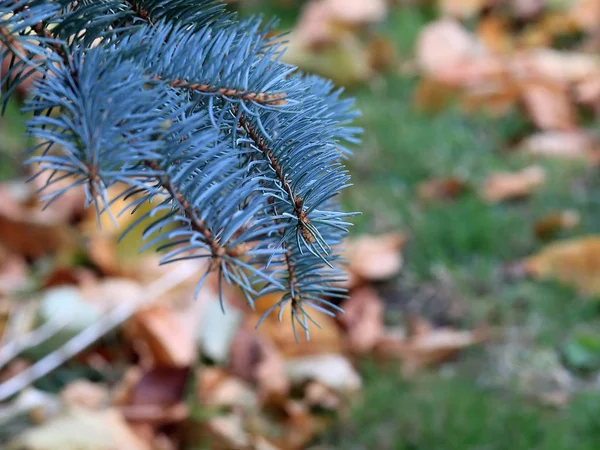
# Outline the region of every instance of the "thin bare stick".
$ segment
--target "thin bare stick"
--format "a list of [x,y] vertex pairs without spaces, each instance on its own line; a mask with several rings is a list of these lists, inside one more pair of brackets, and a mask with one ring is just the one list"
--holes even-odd
[[6,342],[7,343],[0,348],[0,369],[26,350],[34,347],[49,339],[65,327],[68,323],[68,321],[58,319],[49,321],[32,331],[22,336],[19,336]]
[[22,372],[0,384],[0,401],[6,400],[34,382],[59,367],[66,361],[79,353],[128,319],[142,306],[162,295],[198,273],[198,266],[185,265],[169,272],[146,287],[144,301],[138,302],[123,302],[98,321],[72,338],[62,346],[46,356]]

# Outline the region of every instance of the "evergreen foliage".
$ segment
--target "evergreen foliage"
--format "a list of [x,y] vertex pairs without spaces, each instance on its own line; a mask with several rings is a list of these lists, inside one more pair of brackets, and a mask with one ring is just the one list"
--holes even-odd
[[295,68],[280,61],[282,46],[279,39],[270,37],[274,24],[263,25],[259,19],[240,21],[218,1],[209,0],[0,0],[0,38],[3,58],[10,58],[10,69],[1,74],[4,102],[29,75],[39,73],[24,109],[34,114],[27,124],[29,134],[37,139],[28,159],[38,173],[51,171],[44,198],[50,203],[68,189],[54,189],[55,183],[67,179],[85,188],[88,203],[104,214],[114,198],[109,198],[108,188],[116,184],[124,187],[119,197],[130,199],[127,214],[149,201],[155,206],[144,218],[155,218],[144,234],[146,241],[143,248],[158,246],[165,251],[162,263],[192,258],[210,258],[209,272],[218,272],[219,279],[239,286],[252,306],[257,297],[275,291],[285,291],[282,301],[269,310],[279,309],[280,316],[289,307],[293,324],[308,332],[310,318],[306,305],[331,315],[338,308],[327,300],[344,296],[344,290],[335,286],[343,277],[336,248],[346,235],[349,213],[341,212],[335,196],[348,185],[349,177],[341,162],[349,152],[346,145],[357,142],[359,130],[349,125],[356,115],[351,100],[343,100],[331,83],[318,77],[304,75]]

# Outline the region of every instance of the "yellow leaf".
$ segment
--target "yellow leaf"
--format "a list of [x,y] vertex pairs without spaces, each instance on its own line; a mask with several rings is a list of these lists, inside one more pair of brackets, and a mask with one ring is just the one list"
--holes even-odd
[[537,278],[554,279],[572,286],[579,291],[585,294],[592,295],[600,294],[600,236],[594,235],[586,237],[566,240],[553,243],[524,261],[524,267],[527,274]]

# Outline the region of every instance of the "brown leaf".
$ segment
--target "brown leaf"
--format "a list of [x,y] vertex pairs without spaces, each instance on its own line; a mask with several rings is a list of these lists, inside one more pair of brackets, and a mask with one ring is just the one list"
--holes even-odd
[[127,405],[120,408],[121,412],[126,420],[150,425],[155,427],[178,423],[185,421],[189,416],[189,408],[185,403],[181,402],[173,405],[165,406],[148,404],[134,405]]
[[138,370],[128,372],[128,376],[123,381],[116,394],[115,399],[116,404],[120,405],[120,410],[128,420],[157,426],[184,421],[189,415],[187,407],[182,401],[186,386],[190,369],[168,368],[156,368],[145,372]]
[[590,78],[581,82],[574,87],[574,97],[577,102],[583,104],[594,106],[600,105],[600,72],[597,77]]
[[315,416],[311,415],[305,406],[300,402],[291,400],[286,404],[285,411],[287,414],[287,418],[284,423],[285,434],[283,439],[275,441],[275,444],[282,449],[288,450],[301,449],[307,448],[307,445],[323,427],[319,422]]
[[428,77],[424,77],[420,79],[414,92],[413,101],[416,110],[426,112],[435,113],[440,111],[445,107],[456,97],[457,93],[456,88],[450,85]]
[[457,330],[447,327],[426,329],[422,327],[420,332],[408,337],[398,337],[389,335],[382,338],[375,349],[376,354],[386,357],[398,357],[402,359],[404,373],[411,374],[420,369],[447,361],[455,357],[460,350],[471,346],[482,341],[484,336],[476,331]]
[[109,392],[106,386],[85,380],[77,380],[67,385],[61,392],[60,395],[61,400],[66,404],[72,406],[76,406],[94,410],[100,410],[108,404],[109,396]]
[[600,0],[575,0],[574,2],[570,2],[572,6],[568,13],[580,27],[590,32],[598,31],[598,18],[600,18]]
[[41,425],[27,430],[8,446],[7,448],[22,449],[104,449],[151,450],[150,445],[141,439],[134,433],[117,409],[108,409],[101,411],[95,411],[84,409],[72,409],[67,412]]
[[518,18],[525,19],[531,19],[542,11],[545,5],[545,0],[511,0],[511,4],[513,15]]
[[[277,310],[267,316],[257,330],[258,334],[270,340],[285,358],[295,356],[335,352],[340,352],[343,347],[343,338],[334,318],[315,310],[310,310],[311,317],[323,327],[312,326],[310,330],[310,341],[303,340],[303,330],[297,325],[299,342],[296,341],[293,330],[290,310],[288,305],[282,317],[282,321],[278,320]],[[281,293],[278,297],[261,297],[256,302],[256,311],[249,315],[246,322],[247,328],[253,328],[262,316],[261,310],[265,310],[281,298]]]
[[385,0],[372,0],[367,2],[358,0],[314,0],[306,3],[294,29],[292,40],[298,45],[304,48],[317,48],[334,44],[343,39],[353,28],[380,21],[385,17],[387,9]]
[[592,235],[586,237],[564,240],[551,244],[523,261],[523,266],[527,274],[536,278],[555,279],[571,286],[583,293],[589,295],[595,295],[600,294],[600,236]]
[[520,198],[530,195],[533,191],[545,182],[546,176],[544,169],[538,166],[530,166],[518,172],[505,172],[493,174],[485,181],[481,194],[486,201],[494,203],[509,199]]
[[403,261],[402,256],[400,251],[406,240],[405,236],[402,233],[396,232],[377,236],[364,235],[348,242],[346,256],[349,263],[349,271],[362,278],[371,281],[388,279],[398,274],[402,266]]
[[575,129],[576,113],[570,98],[566,90],[560,86],[547,83],[526,83],[523,87],[523,100],[526,108],[534,123],[540,128],[546,130],[561,130],[566,131]]
[[8,294],[25,286],[28,280],[29,274],[29,269],[24,259],[20,256],[6,253],[0,248],[0,296]]
[[341,405],[340,397],[329,388],[320,382],[313,381],[308,384],[305,390],[305,402],[311,407],[315,407],[324,408],[330,410],[338,410]]
[[123,274],[122,265],[118,258],[117,245],[116,241],[114,238],[106,236],[95,236],[90,239],[86,247],[87,254],[90,260],[104,276],[117,276]]
[[600,74],[600,58],[590,54],[562,51],[545,48],[541,48],[518,53],[511,58],[510,65],[511,72],[517,79],[544,81],[551,84],[563,87],[572,84],[595,78]]
[[571,159],[589,160],[594,147],[594,141],[590,135],[585,132],[580,130],[574,131],[548,131],[537,133],[527,138],[522,142],[521,146],[528,154]]
[[89,286],[98,284],[98,277],[91,269],[80,267],[62,266],[62,265],[54,268],[44,281],[43,286],[44,288],[48,288],[58,286],[70,285]]
[[247,411],[256,411],[258,408],[258,398],[256,393],[249,384],[235,377],[228,376],[215,386],[213,388],[208,396],[203,398],[207,405],[210,405],[231,408],[240,408]]
[[418,196],[421,201],[428,202],[444,200],[452,200],[454,199],[466,191],[467,187],[466,183],[461,179],[454,177],[450,177],[446,178],[437,178],[431,179],[421,182],[418,186]]
[[482,48],[475,36],[470,33],[457,21],[450,19],[442,19],[427,25],[422,31],[416,44],[417,60],[419,65],[426,75],[434,79],[444,81],[446,71],[460,69],[461,65],[471,62],[482,54]]
[[580,222],[580,214],[576,211],[570,210],[566,210],[549,214],[543,217],[534,224],[534,234],[540,239],[548,239],[559,232],[570,230],[578,226]]
[[22,203],[23,199],[19,197],[22,187],[3,185],[0,188],[0,243],[10,251],[34,259],[50,253],[56,253],[60,250],[73,248],[75,244],[75,236],[69,228],[60,218],[47,211],[41,211],[38,207],[28,208]]
[[392,41],[387,36],[375,36],[369,40],[367,47],[367,53],[370,67],[379,72],[385,71],[393,66],[397,60],[397,56],[395,48]]
[[227,370],[221,367],[211,366],[205,366],[196,370],[196,398],[199,402],[204,403],[208,402],[210,397],[215,390],[217,386],[230,376]]
[[247,381],[257,384],[259,396],[264,400],[274,397],[282,398],[286,396],[290,386],[285,367],[285,362],[281,354],[273,344],[266,338],[253,329],[241,328],[236,335],[232,344],[230,356],[230,366],[233,374]]
[[132,334],[136,339],[140,339],[148,345],[157,366],[178,368],[189,367],[195,359],[196,351],[196,345],[192,329],[184,326],[185,320],[174,311],[164,306],[155,306],[138,312],[132,317]]
[[476,16],[489,2],[489,0],[438,0],[442,14],[460,19],[467,19]]
[[477,34],[479,38],[487,48],[492,52],[502,54],[506,53],[511,50],[514,44],[509,28],[510,24],[504,18],[491,15],[486,17],[485,17],[478,23],[477,30]]
[[382,336],[384,330],[383,323],[383,317],[384,307],[375,290],[370,287],[365,287],[352,291],[350,298],[343,303],[344,314],[340,315],[340,321],[346,329],[347,343],[351,350],[358,353],[363,353],[371,350]]

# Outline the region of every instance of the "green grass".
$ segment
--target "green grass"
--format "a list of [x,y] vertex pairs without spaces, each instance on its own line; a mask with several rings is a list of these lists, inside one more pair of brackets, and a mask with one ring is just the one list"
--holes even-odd
[[560,411],[540,408],[525,400],[505,391],[499,390],[483,389],[464,379],[426,376],[415,382],[409,383],[398,381],[396,375],[371,369],[366,375],[367,387],[363,395],[367,399],[365,406],[356,410],[352,422],[343,424],[327,440],[336,448],[353,449],[436,450],[471,450],[538,449],[556,450],[569,449],[596,449],[600,438],[600,423],[597,419],[600,409],[600,395],[596,392],[587,392],[577,397],[566,410]]

